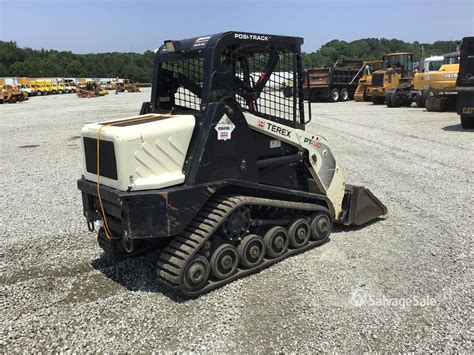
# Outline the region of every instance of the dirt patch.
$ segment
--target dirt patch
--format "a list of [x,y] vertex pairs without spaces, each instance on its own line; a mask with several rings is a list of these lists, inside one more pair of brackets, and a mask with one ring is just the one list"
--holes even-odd
[[120,285],[100,274],[90,273],[82,275],[75,280],[72,288],[69,293],[60,303],[74,304],[75,303],[91,302],[100,299],[105,299],[113,296],[119,292],[122,288]]
[[48,269],[44,267],[35,267],[23,270],[13,275],[12,277],[1,280],[1,284],[10,285],[29,280],[43,278],[54,278],[75,276],[89,272],[93,269],[91,265],[87,262],[83,262],[69,267],[64,267],[53,269]]

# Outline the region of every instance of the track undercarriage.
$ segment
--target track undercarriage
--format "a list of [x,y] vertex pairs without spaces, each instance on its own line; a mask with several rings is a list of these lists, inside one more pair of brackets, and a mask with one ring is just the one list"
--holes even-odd
[[[160,251],[157,272],[160,283],[181,296],[195,297],[221,286],[243,276],[250,274],[288,257],[326,242],[332,230],[332,219],[329,212],[325,207],[314,204],[241,196],[229,195],[231,196],[216,197],[206,204],[182,233],[175,237]],[[123,245],[106,240],[103,233],[99,232],[99,243],[104,250],[117,256],[132,255],[126,251]],[[135,248],[136,252],[140,253],[140,248]]]

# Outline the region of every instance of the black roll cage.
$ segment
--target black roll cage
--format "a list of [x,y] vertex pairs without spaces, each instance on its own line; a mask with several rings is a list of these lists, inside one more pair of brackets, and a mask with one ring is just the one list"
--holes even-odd
[[[237,93],[246,100],[255,100],[259,97],[276,66],[279,60],[277,51],[283,51],[293,56],[293,63],[292,74],[299,90],[294,90],[293,97],[293,120],[285,123],[294,126],[300,126],[305,124],[304,118],[303,91],[303,72],[301,58],[301,46],[304,38],[239,32],[232,31],[208,36],[191,38],[172,42],[179,42],[178,49],[173,52],[167,51],[166,46],[162,45],[157,51],[154,62],[151,101],[147,104],[146,113],[153,112],[163,112],[163,107],[160,107],[160,81],[172,79],[163,77],[163,70],[159,70],[164,63],[176,62],[185,59],[203,59],[202,75],[203,74],[202,88],[184,75],[179,75],[171,85],[179,83],[201,99],[200,110],[205,111],[208,103],[225,100],[225,91],[227,91],[227,97]],[[242,79],[237,78],[234,74],[232,78],[221,70],[223,55],[232,47],[237,52],[242,52],[255,50],[268,53],[270,59],[265,69],[269,75],[260,79],[256,83],[249,81],[253,79],[247,71]],[[273,118],[277,121],[290,121],[288,120],[279,120],[277,116]]]

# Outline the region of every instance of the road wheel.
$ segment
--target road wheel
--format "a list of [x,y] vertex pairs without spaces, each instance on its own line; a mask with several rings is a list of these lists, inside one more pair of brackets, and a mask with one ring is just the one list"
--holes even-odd
[[401,107],[403,103],[403,99],[401,96],[401,92],[397,90],[392,90],[388,92],[387,92],[385,97],[385,101],[388,107]]
[[464,129],[474,129],[474,117],[461,116],[461,124]]
[[237,249],[239,254],[240,260],[240,264],[244,267],[249,268],[253,268],[261,263],[265,254],[265,246],[262,238],[256,235],[249,234],[241,241]]
[[424,108],[425,106],[425,101],[423,97],[422,93],[417,93],[417,95],[415,97],[415,102],[418,108]]
[[339,100],[340,96],[339,90],[335,88],[333,89],[332,89],[329,96],[329,100],[332,102],[337,102]]
[[317,213],[313,218],[310,225],[311,227],[311,238],[315,240],[323,240],[327,238],[330,234],[332,230],[332,222],[330,217],[325,213]]
[[229,244],[223,244],[216,248],[212,255],[210,259],[210,264],[212,275],[218,279],[222,280],[227,278],[234,274],[239,264],[239,258],[237,250],[233,245]]
[[9,103],[13,103],[13,104],[17,102],[18,101],[16,96],[12,96],[8,101]]
[[210,272],[210,266],[208,260],[202,255],[196,255],[190,260],[183,271],[183,280],[184,288],[189,291],[197,291],[203,288],[207,284]]
[[439,97],[432,96],[428,96],[425,103],[426,110],[430,112],[441,112],[442,108],[441,98]]
[[311,231],[309,223],[306,219],[301,218],[294,221],[289,228],[289,232],[290,244],[293,248],[297,249],[302,247],[306,245],[309,240],[311,235]]
[[413,102],[412,98],[410,97],[404,97],[402,100],[402,106],[407,107],[411,107],[411,106]]
[[349,93],[347,89],[345,88],[343,89],[342,89],[340,93],[341,99],[343,101],[348,101],[349,99]]
[[393,90],[387,90],[385,93],[384,97],[384,101],[387,107],[393,107],[392,100]]
[[279,226],[275,226],[268,230],[264,237],[264,242],[266,249],[266,255],[272,258],[277,258],[285,254],[288,248],[289,242],[289,238],[288,231],[283,227]]
[[383,97],[376,96],[372,96],[371,99],[372,103],[376,105],[381,105],[385,102],[385,98]]

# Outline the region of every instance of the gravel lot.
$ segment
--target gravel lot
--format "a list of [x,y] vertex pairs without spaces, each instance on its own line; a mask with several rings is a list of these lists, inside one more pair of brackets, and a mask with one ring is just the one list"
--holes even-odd
[[81,175],[82,165],[78,135],[84,123],[135,115],[150,95],[147,89],[144,93],[126,93],[91,99],[79,99],[74,95],[31,98],[28,102],[0,106],[1,177],[0,204],[0,231],[1,237],[0,352],[27,351],[146,351],[155,350],[186,351],[286,352],[317,351],[453,351],[472,352],[472,247],[474,219],[474,131],[462,131],[456,113],[430,113],[414,107],[394,109],[363,103],[313,104],[312,128],[328,139],[346,172],[348,182],[367,186],[388,206],[389,216],[362,228],[337,228],[329,243],[226,286],[195,300],[182,301],[171,297],[154,283],[156,254],[116,263],[102,256],[93,234],[87,231],[76,181]]

